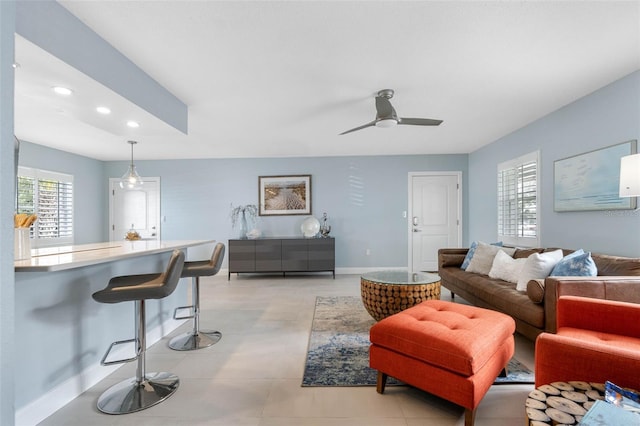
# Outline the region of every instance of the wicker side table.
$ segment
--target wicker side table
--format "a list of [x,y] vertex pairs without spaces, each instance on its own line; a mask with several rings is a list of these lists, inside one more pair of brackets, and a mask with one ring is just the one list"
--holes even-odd
[[439,276],[431,273],[411,273],[404,271],[381,271],[361,275],[361,295],[364,306],[370,315],[377,321],[406,309],[427,300],[434,299],[440,299],[441,285]]

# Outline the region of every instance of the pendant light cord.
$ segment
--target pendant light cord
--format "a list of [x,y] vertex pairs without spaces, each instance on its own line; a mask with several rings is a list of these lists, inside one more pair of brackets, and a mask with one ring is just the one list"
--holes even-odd
[[133,153],[134,145],[138,142],[134,141],[128,141],[128,142],[131,146],[131,167],[134,167]]
[[134,144],[137,142],[133,141],[129,141],[129,142],[131,146],[131,164],[132,168],[134,165],[133,154],[133,150]]

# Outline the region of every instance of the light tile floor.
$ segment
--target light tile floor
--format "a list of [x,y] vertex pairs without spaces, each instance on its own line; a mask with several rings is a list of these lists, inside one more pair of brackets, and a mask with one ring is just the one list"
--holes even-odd
[[[465,424],[463,408],[411,387],[388,387],[384,395],[377,394],[374,387],[319,388],[300,387],[316,296],[360,296],[359,275],[337,275],[335,280],[325,274],[292,276],[232,276],[229,282],[226,274],[201,279],[201,328],[217,329],[223,333],[222,340],[212,347],[196,351],[178,352],[169,349],[166,344],[170,338],[189,329],[191,324],[186,324],[147,350],[147,371],[168,371],[178,375],[181,381],[177,393],[155,407],[137,413],[116,416],[101,414],[95,407],[98,396],[110,386],[135,374],[135,363],[127,364],[39,424],[42,426],[115,425],[155,426],[159,425],[268,426],[411,426],[437,425],[450,426]],[[478,408],[475,425],[480,426],[506,426],[525,424],[524,402],[533,385],[501,385],[492,387]],[[533,343],[516,334],[516,357],[529,368],[533,368]],[[442,300],[451,300],[450,292],[443,288]]]

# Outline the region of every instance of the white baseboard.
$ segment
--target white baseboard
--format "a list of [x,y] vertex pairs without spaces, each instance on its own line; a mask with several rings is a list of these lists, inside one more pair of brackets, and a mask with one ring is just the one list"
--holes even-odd
[[[15,426],[35,426],[87,390],[107,377],[123,365],[122,364],[107,366],[98,364],[85,369],[79,374],[68,379],[42,396],[16,411]],[[149,331],[146,336],[147,348],[151,346],[183,324],[187,320],[175,320],[171,318],[162,324]],[[109,359],[116,359],[123,356],[132,356],[125,348],[115,349]]]
[[336,268],[336,274],[353,275],[360,275],[366,273],[375,272],[385,270],[393,270],[406,271],[408,270],[407,266],[400,266],[396,267],[362,267],[340,268]]
[[[384,270],[394,270],[407,271],[409,267],[405,266],[400,266],[396,267],[349,267],[335,268],[336,275],[340,274],[343,275],[355,275]],[[222,269],[219,271],[219,275],[228,276],[228,268],[226,269]]]

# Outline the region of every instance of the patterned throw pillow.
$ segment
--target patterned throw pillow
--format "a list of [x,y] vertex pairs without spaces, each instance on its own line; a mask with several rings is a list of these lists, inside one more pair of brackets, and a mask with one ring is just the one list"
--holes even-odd
[[581,248],[563,258],[554,268],[550,274],[550,276],[597,276],[597,267],[591,256],[591,252],[584,252]]
[[[476,250],[478,245],[478,241],[473,241],[475,242],[472,242],[463,262],[461,266],[462,271],[467,269]],[[491,245],[498,246],[502,246],[504,242],[500,241],[499,242],[491,243]]]

